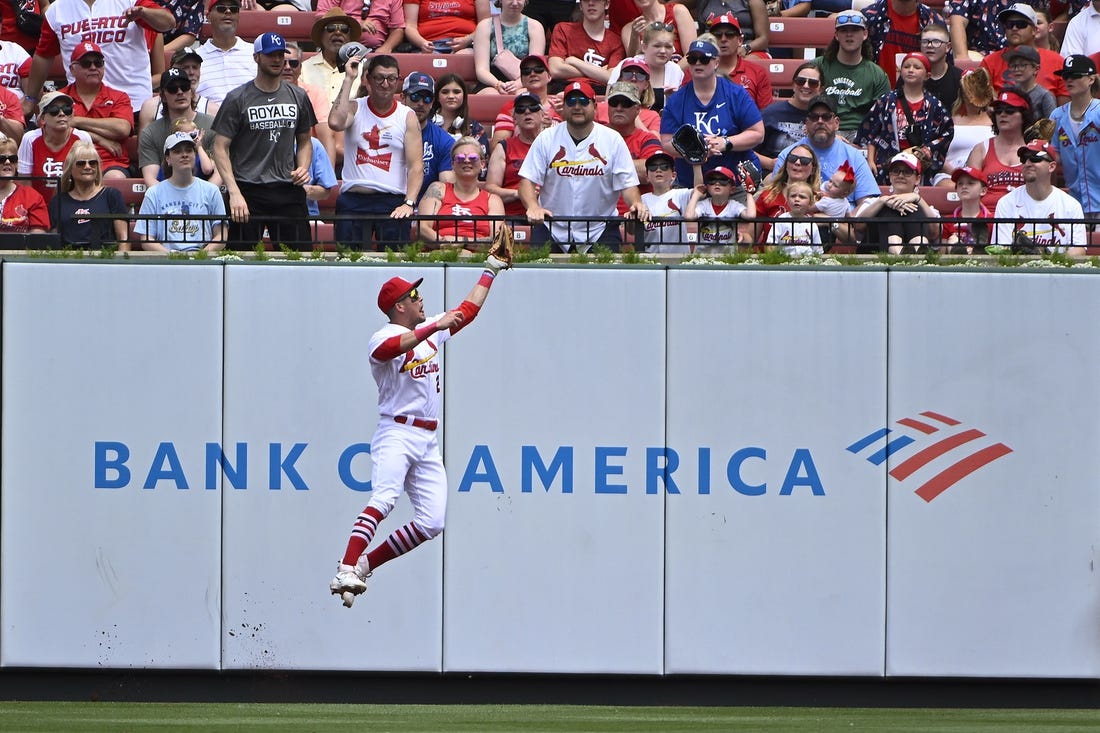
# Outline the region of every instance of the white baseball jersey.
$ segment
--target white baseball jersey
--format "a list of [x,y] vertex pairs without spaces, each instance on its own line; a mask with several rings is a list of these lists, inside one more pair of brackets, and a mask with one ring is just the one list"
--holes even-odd
[[210,39],[198,47],[198,53],[203,58],[200,79],[197,89],[198,94],[220,103],[230,91],[246,83],[255,79],[257,71],[254,55],[254,45],[237,37],[235,45],[227,50],[219,49]]
[[405,195],[407,184],[407,167],[405,163],[405,135],[407,127],[407,116],[412,113],[412,109],[400,103],[394,103],[393,109],[379,114],[369,105],[367,97],[355,99],[356,110],[353,120],[345,130],[342,192],[354,187],[363,187],[375,192]]
[[1006,194],[998,201],[995,212],[995,218],[1015,219],[1023,220],[1016,223],[996,224],[993,244],[1008,246],[1012,244],[1017,231],[1022,231],[1041,247],[1046,247],[1049,252],[1062,251],[1064,246],[1085,247],[1087,238],[1084,224],[1054,223],[1049,219],[1075,219],[1080,220],[1084,218],[1081,203],[1059,188],[1053,188],[1050,195],[1042,201],[1036,201],[1029,195],[1025,186],[1020,186]]
[[603,219],[617,216],[617,203],[622,191],[639,183],[635,165],[623,137],[618,132],[597,123],[589,135],[578,143],[573,140],[566,122],[543,131],[535,138],[518,174],[541,187],[538,198],[540,205],[556,216],[590,217],[593,221],[571,223],[550,221],[551,236],[558,242],[583,241],[596,241],[602,234],[606,225]]
[[794,257],[823,253],[820,230],[817,224],[810,222],[796,222],[790,221],[792,215],[788,212],[779,215],[771,228],[768,238],[768,244],[779,246],[785,254]]
[[[441,346],[452,336],[449,329],[438,331],[402,355],[386,361],[378,361],[372,356],[376,349],[387,339],[410,332],[404,326],[388,323],[370,337],[368,348],[372,373],[378,387],[379,413],[385,416],[410,416],[433,420],[438,419],[441,400],[442,373]],[[445,315],[441,313],[427,319],[424,323],[433,323]]]
[[130,98],[133,109],[139,110],[143,102],[152,96],[150,58],[151,38],[147,38],[147,29],[139,23],[126,22],[125,11],[134,6],[163,9],[153,0],[94,0],[90,5],[83,0],[57,0],[46,9],[42,31],[36,49],[36,55],[51,57],[59,55],[70,85],[75,82],[68,62],[77,44],[85,41],[94,43],[101,47],[105,59],[104,84],[127,94]]
[[24,95],[21,85],[20,71],[25,65],[29,66],[30,57],[26,50],[18,44],[10,41],[2,41],[0,45],[0,85],[8,88],[21,99]]
[[698,244],[695,251],[699,253],[724,253],[728,247],[737,243],[736,225],[722,222],[737,219],[746,207],[732,198],[720,211],[716,211],[712,199],[707,198],[698,202],[696,211],[699,222]]
[[690,249],[686,224],[679,222],[664,222],[664,218],[684,218],[692,190],[685,188],[673,188],[664,194],[646,193],[640,198],[650,211],[651,219],[645,226],[644,241],[648,244],[646,251],[654,253],[688,253]]

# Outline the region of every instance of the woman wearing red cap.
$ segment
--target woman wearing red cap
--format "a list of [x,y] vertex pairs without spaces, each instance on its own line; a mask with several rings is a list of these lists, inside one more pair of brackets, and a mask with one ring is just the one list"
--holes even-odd
[[1015,87],[1007,87],[993,100],[992,127],[994,134],[989,140],[976,144],[967,161],[967,165],[982,171],[986,175],[988,182],[987,206],[993,207],[1009,191],[1024,184],[1022,168],[1017,151],[1027,143],[1023,132],[1035,122],[1029,99]]
[[924,90],[924,83],[931,69],[930,61],[922,54],[914,52],[905,55],[900,66],[898,87],[873,104],[856,134],[855,144],[867,146],[871,153],[868,160],[880,184],[887,185],[890,181],[887,169],[891,160],[900,152],[908,152],[922,162],[922,182],[927,185],[942,166],[954,132],[950,116],[939,100]]

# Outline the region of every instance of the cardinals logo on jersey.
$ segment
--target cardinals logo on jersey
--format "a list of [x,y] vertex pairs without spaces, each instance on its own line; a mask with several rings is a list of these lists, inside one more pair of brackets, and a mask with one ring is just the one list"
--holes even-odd
[[358,146],[356,152],[356,165],[370,165],[389,172],[392,161],[392,153],[372,153],[389,145],[382,142],[383,129],[374,124],[369,131],[362,133],[361,137],[366,142],[367,148]]
[[[594,157],[588,159],[573,161],[568,160],[568,156],[564,147],[560,147],[558,151],[551,160],[549,168],[562,177],[583,176],[596,177],[604,175],[607,161],[596,149],[594,145],[590,145],[587,152]],[[598,160],[602,165],[594,165]]]
[[399,371],[402,373],[407,373],[414,379],[421,379],[439,371],[439,365],[436,359],[438,351],[432,340],[429,339],[422,342],[432,349],[431,353],[427,356],[420,359],[416,358],[415,352],[411,350],[405,353],[403,362]]

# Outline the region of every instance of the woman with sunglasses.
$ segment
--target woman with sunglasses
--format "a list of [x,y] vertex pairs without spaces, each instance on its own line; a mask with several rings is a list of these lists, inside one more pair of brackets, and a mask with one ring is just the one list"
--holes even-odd
[[[784,192],[788,184],[794,182],[805,182],[810,185],[816,200],[821,196],[821,174],[820,163],[814,151],[808,145],[796,145],[788,154],[782,167],[776,172],[766,178],[761,189],[756,196],[756,215],[763,220],[773,219],[789,211]],[[766,242],[771,224],[768,223],[763,226],[758,241]]]
[[[49,202],[48,208],[51,230],[59,234],[63,243],[85,249],[99,249],[105,245],[117,243],[120,251],[129,251],[128,226],[125,216],[126,210],[121,194],[117,189],[103,186],[100,162],[93,145],[80,141],[73,145],[66,158],[59,183],[57,195]],[[86,214],[101,214],[118,216],[114,219],[93,219],[81,218]]]
[[881,186],[891,183],[888,171],[891,162],[898,153],[908,152],[921,162],[919,183],[931,185],[932,179],[941,169],[954,132],[951,118],[939,100],[924,90],[924,83],[931,69],[931,64],[923,54],[912,52],[904,56],[900,66],[898,87],[876,101],[868,112],[855,137],[855,144],[868,150],[868,160]]
[[[478,93],[492,93],[514,95],[522,89],[522,81],[518,72],[518,61],[531,54],[544,54],[546,49],[546,33],[541,23],[524,15],[528,0],[493,0],[493,4],[500,9],[500,13],[481,20],[475,30],[474,46],[476,79],[481,88]],[[508,70],[506,62],[494,63],[498,55],[505,51],[510,52],[513,58],[508,60],[517,65],[514,74]]]
[[16,153],[18,148],[15,141],[7,137],[0,137],[0,231],[23,233],[45,233],[49,227],[49,216],[43,197],[30,187],[16,184],[18,157]]
[[449,219],[422,219],[419,224],[421,238],[428,243],[436,243],[441,247],[452,245],[465,249],[475,249],[492,241],[495,227],[502,225],[500,221],[488,220],[487,216],[502,216],[505,212],[504,205],[500,197],[481,188],[478,182],[485,164],[484,153],[480,141],[472,137],[461,137],[451,150],[452,167],[455,177],[454,183],[436,182],[430,185],[419,203],[419,214],[426,216],[436,215],[454,217]]
[[683,55],[683,49],[688,48],[698,35],[696,25],[689,10],[681,3],[663,3],[658,0],[633,0],[638,15],[628,24],[624,25],[621,31],[622,41],[626,56],[634,56],[640,52],[645,33],[650,28],[667,30],[674,33],[674,54],[678,57]]
[[486,190],[499,196],[504,203],[506,215],[517,218],[524,217],[526,208],[519,196],[520,168],[538,134],[543,130],[544,112],[541,100],[536,96],[526,91],[517,96],[512,105],[513,133],[492,148],[489,158],[486,176]]
[[763,171],[770,172],[774,170],[776,159],[781,151],[805,137],[805,119],[811,101],[820,93],[822,86],[821,70],[810,60],[795,68],[792,78],[794,93],[790,98],[777,100],[766,107],[761,113],[764,127],[764,139],[756,149]]
[[71,124],[74,106],[72,98],[63,93],[55,91],[44,95],[38,105],[38,129],[30,131],[21,139],[18,151],[19,160],[18,169],[19,175],[33,178],[31,186],[47,201],[54,195],[61,170],[55,163],[64,159],[78,139],[92,143],[92,138],[87,132],[74,129]]
[[[561,95],[549,95],[548,86],[551,80],[547,56],[529,55],[521,60],[520,67],[524,88],[517,99],[524,94],[532,95],[541,101],[543,108],[542,124],[544,129],[562,121],[563,99]],[[514,129],[513,108],[514,100],[505,102],[494,121],[492,135],[489,146],[490,150],[494,150],[498,143],[512,136]]]
[[488,137],[483,125],[479,121],[471,119],[469,108],[468,91],[464,80],[458,74],[450,73],[436,79],[436,94],[428,118],[456,140],[465,137],[474,137],[486,148],[488,144]]
[[1029,100],[1024,92],[1014,87],[1006,87],[994,100],[991,113],[993,136],[988,140],[974,145],[966,164],[983,172],[988,180],[988,192],[984,202],[991,208],[1009,191],[1024,184],[1022,167],[1017,151],[1028,143],[1024,133],[1035,121]]
[[[621,80],[634,82],[638,87],[647,108],[659,113],[663,108],[666,97],[681,87],[685,78],[683,68],[673,60],[675,43],[673,31],[662,24],[648,26],[643,34],[641,54],[625,59],[612,69],[609,79],[609,85]],[[651,103],[645,103],[646,92],[652,92],[653,99]],[[658,132],[658,128],[653,128],[653,132]]]

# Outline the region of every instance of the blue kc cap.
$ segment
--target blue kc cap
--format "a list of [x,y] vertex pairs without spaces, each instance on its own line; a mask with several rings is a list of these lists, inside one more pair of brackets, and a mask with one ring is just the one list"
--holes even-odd
[[254,41],[254,53],[269,54],[287,50],[285,40],[280,34],[274,33],[263,33]]

